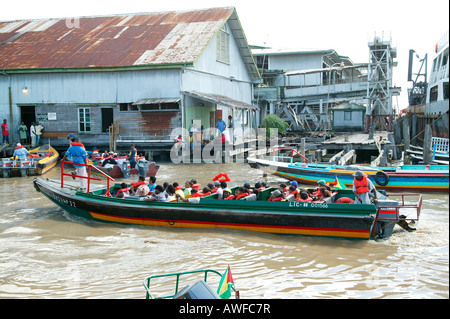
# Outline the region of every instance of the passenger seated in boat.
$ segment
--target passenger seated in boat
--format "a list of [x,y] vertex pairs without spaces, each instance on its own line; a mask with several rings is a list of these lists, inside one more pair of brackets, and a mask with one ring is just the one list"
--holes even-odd
[[255,190],[254,188],[252,194],[256,195],[256,200],[258,200],[260,190],[259,192],[259,190],[255,188]]
[[148,187],[149,189],[149,193],[150,193],[154,192],[157,185],[156,184],[156,177],[154,176],[150,176],[149,179]]
[[201,197],[202,197],[201,193],[199,192],[197,188],[192,188],[191,191],[190,198]]
[[279,186],[284,192],[288,191],[288,188],[286,184],[284,183],[280,183]]
[[248,193],[250,194],[254,191],[253,190],[250,185],[249,183],[245,183],[243,186],[246,190],[247,188]]
[[288,190],[287,195],[294,195],[295,198],[298,198],[299,192],[296,187],[292,186],[289,186]]
[[189,194],[190,196],[191,192],[191,183],[190,181],[186,181],[185,184],[185,188],[183,192],[184,194],[184,198],[187,198]]
[[307,191],[303,190],[301,190],[300,193],[299,197],[295,200],[298,202],[312,202],[313,200],[313,198],[308,195]]
[[178,182],[175,182],[171,185],[174,187],[175,191],[175,195],[178,194],[183,197],[184,197],[184,193],[181,186],[179,186]]
[[211,191],[209,187],[204,187],[202,190],[202,192],[197,192],[198,196],[201,197],[211,195]]
[[148,201],[152,201],[165,202],[167,201],[167,197],[163,194],[164,190],[162,186],[161,185],[157,185],[155,188],[155,190],[151,195],[141,198],[141,200]]
[[319,188],[318,200],[324,200],[324,199],[332,196],[332,195],[331,191],[326,188],[326,187],[322,185]]
[[285,201],[284,194],[285,193],[278,189],[272,192],[270,197],[269,197],[268,201]]
[[103,160],[103,162],[101,166],[104,167],[108,164],[116,165],[117,163],[117,162],[113,157],[117,155],[118,154],[112,153],[114,152],[109,152],[109,156]]
[[121,183],[121,187],[120,188],[117,192],[116,194],[116,198],[124,198],[128,196],[130,196],[130,192],[129,194],[130,189],[126,183]]
[[224,181],[222,181],[221,183],[220,181],[220,185],[217,190],[218,198],[219,199],[223,199],[223,193],[224,189],[228,188],[227,187],[227,183]]
[[167,193],[166,190],[169,185],[169,183],[168,182],[164,182],[162,186],[163,186],[163,190],[164,189],[163,193],[166,197]]
[[258,190],[259,191],[261,191],[265,189],[260,182],[256,182],[254,188]]
[[176,200],[175,193],[175,187],[174,189],[173,185],[168,185],[166,189],[165,188],[166,195],[165,193],[166,199],[166,201],[174,201]]
[[235,192],[235,200],[238,200],[242,198],[250,195],[250,192],[244,187],[239,187]]
[[221,182],[217,181],[214,181],[213,186],[213,188],[211,188],[211,192],[213,193],[217,193],[219,190],[220,188],[221,190]]
[[146,182],[145,181],[145,177],[143,176],[139,176],[138,180],[139,181],[135,183],[131,183],[131,188],[130,190],[132,195],[140,195],[138,196],[147,195],[149,192],[149,187],[148,187]]
[[217,188],[211,183],[209,183],[208,182],[207,187],[210,189],[211,193],[213,193],[217,192]]
[[223,189],[223,199],[226,200],[231,200],[235,198],[235,197],[232,193],[231,189],[227,188]]

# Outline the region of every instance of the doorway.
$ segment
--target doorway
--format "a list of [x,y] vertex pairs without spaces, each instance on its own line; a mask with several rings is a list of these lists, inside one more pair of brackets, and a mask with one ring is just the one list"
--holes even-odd
[[35,105],[20,105],[20,112],[21,122],[25,122],[24,123],[27,127],[29,129],[31,125],[31,123],[36,122]]
[[101,109],[102,119],[102,132],[108,132],[108,127],[114,123],[114,115],[113,108],[103,108]]

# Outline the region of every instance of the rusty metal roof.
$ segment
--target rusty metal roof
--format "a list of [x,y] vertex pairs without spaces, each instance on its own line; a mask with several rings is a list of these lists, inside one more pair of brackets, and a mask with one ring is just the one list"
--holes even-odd
[[[27,20],[0,22],[0,70],[66,69],[79,68],[100,68],[184,64],[194,63],[221,27],[231,18],[234,26],[238,20],[234,7],[227,7],[189,11],[176,11],[156,13],[146,13],[93,17],[82,17],[78,20],[64,19]],[[244,62],[249,63],[248,52],[254,65],[254,61],[245,39],[245,46],[238,40],[238,45],[243,55]],[[236,39],[245,38],[239,23],[237,30],[233,29]],[[252,66],[246,67],[253,72]]]

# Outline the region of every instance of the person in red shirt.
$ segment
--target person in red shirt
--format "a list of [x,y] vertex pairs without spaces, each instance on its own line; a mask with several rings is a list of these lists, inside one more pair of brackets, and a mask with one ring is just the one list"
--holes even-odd
[[276,190],[272,192],[270,198],[269,197],[268,201],[283,201],[285,200],[283,195],[284,193],[279,190]]
[[5,119],[4,118],[2,125],[1,124],[2,131],[3,143],[8,143],[9,145],[9,133],[7,124],[7,120]]

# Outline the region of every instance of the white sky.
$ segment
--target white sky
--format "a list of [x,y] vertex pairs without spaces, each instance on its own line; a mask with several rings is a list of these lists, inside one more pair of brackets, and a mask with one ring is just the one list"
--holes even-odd
[[[407,106],[407,88],[412,86],[411,82],[407,82],[407,74],[409,50],[413,48],[422,59],[428,52],[428,68],[430,68],[434,55],[434,47],[437,42],[449,29],[449,0],[339,0],[215,0],[64,0],[26,0],[14,1],[8,0],[1,4],[0,21],[23,19],[56,18],[143,12],[151,12],[232,6],[236,7],[238,15],[249,44],[270,46],[275,48],[316,49],[335,49],[340,55],[349,56],[354,63],[367,63],[369,58],[368,41],[384,33],[385,39],[391,38],[393,46],[397,48],[397,57],[398,67],[394,68],[394,85],[402,87],[402,95],[393,101],[393,105],[401,109]],[[419,61],[415,60],[415,66],[419,67]]]

